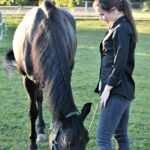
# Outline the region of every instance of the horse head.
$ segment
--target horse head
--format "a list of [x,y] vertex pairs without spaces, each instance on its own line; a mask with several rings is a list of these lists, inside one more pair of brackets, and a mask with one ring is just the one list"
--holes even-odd
[[53,150],[85,150],[85,148],[89,140],[88,132],[86,128],[84,126],[84,121],[86,117],[90,111],[91,105],[91,103],[86,103],[82,109],[81,113],[75,112],[71,112],[66,115],[66,116],[61,112],[60,112],[58,120],[60,121],[54,121],[52,125],[52,130],[50,136],[50,149]]

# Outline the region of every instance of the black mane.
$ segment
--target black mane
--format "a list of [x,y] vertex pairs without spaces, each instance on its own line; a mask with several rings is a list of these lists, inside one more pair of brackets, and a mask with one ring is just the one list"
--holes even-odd
[[[68,113],[76,110],[76,107],[74,103],[72,94],[71,85],[71,71],[74,65],[69,63],[74,61],[68,56],[71,55],[67,52],[70,51],[74,51],[71,49],[72,45],[67,45],[69,44],[65,41],[71,40],[71,36],[68,34],[66,30],[68,22],[66,23],[64,19],[65,19],[65,15],[63,15],[62,11],[50,5],[46,5],[46,9],[48,12],[50,8],[51,10],[48,17],[49,18],[44,19],[40,25],[39,26],[34,37],[34,39],[31,52],[31,57],[32,63],[34,67],[33,69],[34,77],[37,83],[43,88],[47,91],[48,97],[50,104],[53,116],[55,119],[58,117],[58,113],[61,111],[65,115]],[[74,52],[69,52],[72,53]]]

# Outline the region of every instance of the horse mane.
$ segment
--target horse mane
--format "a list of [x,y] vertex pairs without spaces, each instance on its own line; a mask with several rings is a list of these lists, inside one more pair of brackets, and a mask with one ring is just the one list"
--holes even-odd
[[48,15],[40,24],[35,33],[34,38],[32,45],[31,55],[31,59],[33,67],[33,73],[35,80],[39,85],[40,86],[46,90],[50,104],[51,110],[52,110],[53,118],[57,119],[59,114],[59,112],[61,112],[65,115],[70,112],[73,111],[77,110],[77,109],[74,103],[73,98],[71,87],[71,70],[72,64],[70,64],[70,62],[68,52],[68,45],[67,40],[70,40],[65,25],[64,17],[60,10],[53,6],[50,2],[46,1],[45,2],[45,8],[44,13],[46,9]]

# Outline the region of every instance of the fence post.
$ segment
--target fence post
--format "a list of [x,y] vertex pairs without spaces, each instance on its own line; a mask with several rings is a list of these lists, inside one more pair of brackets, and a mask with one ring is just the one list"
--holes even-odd
[[2,13],[0,9],[0,40],[4,39],[3,38],[3,30],[2,17]]
[[88,1],[84,1],[85,5],[85,18],[86,20],[88,9]]
[[2,11],[0,9],[0,40],[2,40],[4,35],[8,34],[7,33],[7,26],[6,21],[2,16]]

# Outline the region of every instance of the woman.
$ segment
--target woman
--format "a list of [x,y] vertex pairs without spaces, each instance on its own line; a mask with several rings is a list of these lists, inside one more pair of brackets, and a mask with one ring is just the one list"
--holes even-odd
[[100,93],[100,104],[102,108],[98,126],[97,135],[96,137],[98,146],[99,146],[99,150],[112,150],[112,137],[114,136],[117,142],[118,148],[120,150],[129,150],[130,148],[128,138],[128,124],[130,103],[134,98],[135,85],[133,80],[132,75],[134,68],[134,53],[137,40],[137,33],[134,20],[132,16],[130,4],[127,0],[96,0],[94,3],[94,8],[99,14],[100,18],[104,21],[109,25],[109,29],[107,32],[100,45],[101,60],[100,73],[100,80],[96,89],[95,88],[95,92]]

